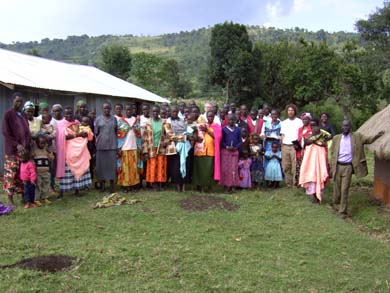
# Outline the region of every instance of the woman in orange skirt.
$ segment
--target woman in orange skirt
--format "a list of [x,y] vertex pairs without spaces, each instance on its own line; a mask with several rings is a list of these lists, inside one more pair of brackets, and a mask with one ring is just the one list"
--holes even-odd
[[167,164],[166,149],[170,141],[184,141],[185,137],[182,135],[174,135],[172,131],[171,125],[159,117],[160,111],[160,106],[152,106],[152,116],[150,121],[145,125],[142,137],[142,152],[147,162],[146,177],[146,181],[152,184],[153,191],[162,191],[162,183],[167,182]]

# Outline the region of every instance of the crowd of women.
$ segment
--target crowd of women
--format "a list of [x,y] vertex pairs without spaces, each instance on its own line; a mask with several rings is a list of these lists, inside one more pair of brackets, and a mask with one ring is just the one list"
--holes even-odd
[[38,108],[30,101],[25,102],[22,93],[16,93],[12,96],[13,106],[3,116],[2,130],[5,140],[4,189],[12,206],[14,194],[24,191],[25,209],[49,203],[48,195],[59,185],[59,198],[63,197],[65,192],[72,191],[77,195],[91,188],[92,184],[102,192],[112,192],[119,187],[125,192],[136,191],[144,186],[158,192],[173,185],[177,192],[183,192],[190,185],[200,191],[213,188],[216,181],[227,194],[241,189],[260,188],[278,188],[283,180],[287,187],[302,186],[311,197],[314,204],[322,201],[322,193],[329,177],[327,152],[334,130],[328,122],[328,115],[324,112],[319,120],[306,113],[298,114],[296,106],[292,104],[286,107],[287,118],[281,122],[278,110],[272,109],[265,103],[261,109],[248,109],[247,105],[225,104],[220,110],[216,103],[206,102],[203,113],[193,100],[187,106],[183,101],[176,105],[157,105],[129,103],[112,105],[108,102],[102,104],[102,115],[96,117],[96,111],[89,111],[86,101],[78,101],[76,109],[58,104],[50,106],[46,103],[40,103]]

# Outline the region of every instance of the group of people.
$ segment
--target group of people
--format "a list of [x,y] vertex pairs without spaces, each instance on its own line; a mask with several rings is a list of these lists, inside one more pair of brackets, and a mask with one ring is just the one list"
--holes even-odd
[[355,144],[371,143],[376,138],[367,138],[359,134],[351,134],[351,124],[348,120],[343,123],[343,135],[334,137],[335,132],[328,120],[329,114],[323,113],[318,120],[306,112],[299,115],[296,106],[291,104],[286,107],[287,118],[281,121],[277,110],[265,103],[261,109],[248,109],[247,105],[226,104],[219,110],[216,103],[206,101],[203,114],[193,100],[187,106],[183,101],[176,105],[157,105],[129,103],[112,105],[108,102],[102,104],[102,115],[96,117],[96,111],[89,111],[86,101],[79,101],[75,109],[58,104],[50,106],[46,103],[39,104],[38,111],[31,101],[24,102],[22,93],[12,95],[13,107],[3,114],[2,130],[5,140],[4,191],[8,195],[9,205],[13,205],[14,194],[24,192],[25,209],[50,203],[48,196],[58,180],[60,200],[67,191],[74,191],[76,195],[92,187],[92,181],[102,193],[108,188],[112,193],[118,185],[126,192],[139,190],[144,185],[155,191],[163,190],[169,184],[174,185],[177,192],[183,192],[190,184],[200,191],[211,189],[215,182],[224,187],[224,192],[229,193],[237,190],[263,187],[278,188],[283,180],[288,188],[302,186],[315,204],[322,201],[323,191],[330,178],[330,166],[335,179],[334,202],[340,214],[346,215],[349,185],[352,173],[365,176],[363,169],[356,169],[363,161],[361,157],[363,150],[361,146],[355,149]]

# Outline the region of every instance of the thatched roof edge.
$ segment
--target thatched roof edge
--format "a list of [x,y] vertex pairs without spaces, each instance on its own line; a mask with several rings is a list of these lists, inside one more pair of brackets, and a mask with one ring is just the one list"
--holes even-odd
[[357,131],[361,133],[366,136],[375,136],[379,131],[383,131],[386,133],[379,138],[373,143],[367,146],[370,151],[374,152],[376,157],[382,160],[390,160],[390,104],[387,107],[375,114],[362,125]]

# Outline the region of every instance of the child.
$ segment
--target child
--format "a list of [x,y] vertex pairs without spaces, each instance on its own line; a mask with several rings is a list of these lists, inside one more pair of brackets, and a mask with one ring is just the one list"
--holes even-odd
[[250,171],[251,165],[251,160],[249,157],[249,151],[244,149],[241,153],[241,157],[238,163],[239,173],[240,184],[238,185],[242,188],[251,188],[251,175]]
[[90,126],[91,120],[91,118],[87,116],[83,116],[85,117],[82,117],[81,122],[79,128],[79,132],[81,132],[79,133],[84,132],[88,134],[91,130],[92,131]]
[[249,154],[249,146],[250,142],[249,135],[249,131],[247,127],[242,127],[241,129],[241,133],[242,143],[239,151],[240,151],[241,154],[243,151],[247,151]]
[[251,140],[250,147],[249,145],[250,151],[250,155],[252,163],[250,168],[251,174],[251,179],[254,187],[257,187],[263,184],[264,176],[264,172],[263,157],[264,153],[262,144],[261,143],[260,138],[258,134],[253,134]]
[[280,152],[279,149],[279,145],[277,142],[273,142],[271,147],[271,151],[266,151],[265,153],[265,157],[268,161],[268,163],[265,170],[265,180],[268,181],[267,187],[279,188],[279,182],[283,180],[282,171],[280,162],[282,157]]
[[51,123],[50,125],[51,118],[52,119],[50,114],[47,113],[43,113],[45,114],[42,114],[42,123],[40,132],[46,139],[51,152],[55,152],[55,144],[56,132],[54,127]]
[[25,209],[38,207],[35,201],[35,188],[37,181],[37,175],[34,163],[30,160],[30,156],[29,151],[25,150],[21,152],[20,151],[19,156],[21,160],[20,171],[20,178],[23,182],[24,188],[24,195]]
[[39,207],[42,204],[48,204],[52,203],[48,199],[49,190],[50,182],[50,168],[49,170],[50,162],[55,159],[53,153],[48,151],[47,145],[47,141],[44,135],[39,135],[36,139],[36,146],[33,151],[32,156],[34,160],[36,168],[37,174],[37,180],[36,189],[37,193],[36,196],[37,200],[36,203]]

